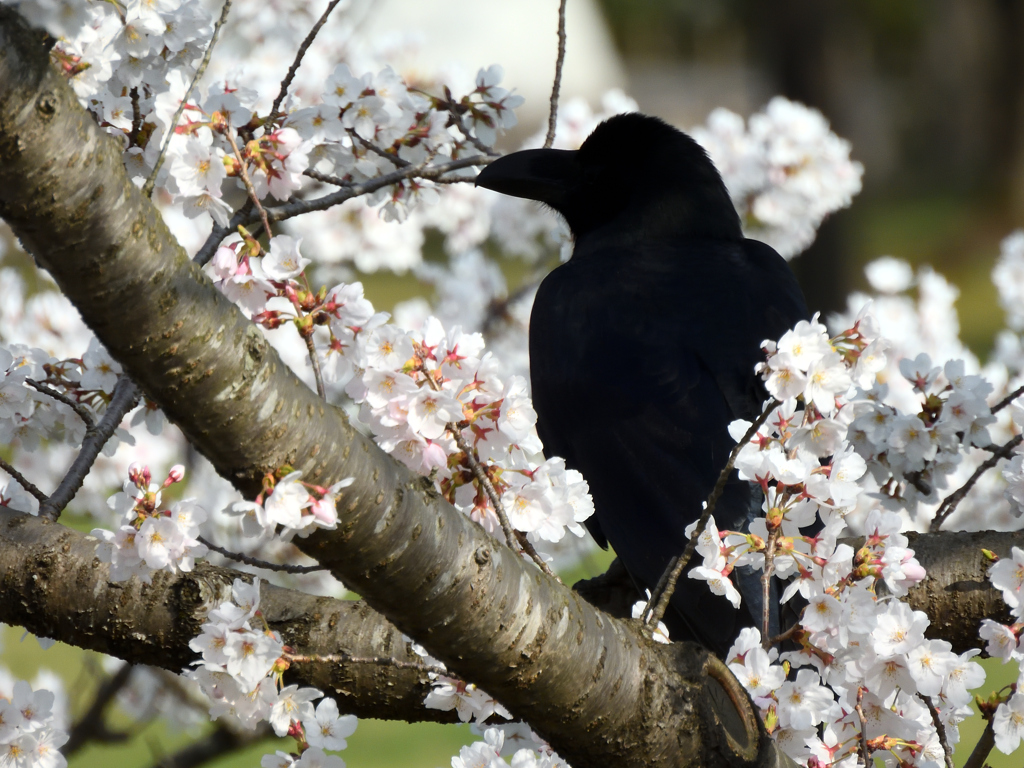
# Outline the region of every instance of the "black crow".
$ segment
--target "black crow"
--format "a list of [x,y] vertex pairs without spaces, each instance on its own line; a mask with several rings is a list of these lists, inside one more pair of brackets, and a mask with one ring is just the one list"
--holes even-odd
[[[476,185],[544,203],[565,217],[574,239],[573,257],[546,276],[537,293],[530,324],[530,367],[538,431],[547,454],[560,456],[588,480],[597,512],[586,524],[599,545],[610,543],[638,588],[653,590],[670,559],[684,551],[685,527],[696,520],[735,444],[726,431],[731,420],[756,418],[767,395],[754,368],[762,360],[761,341],[777,338],[810,313],[790,266],[769,246],[743,237],[740,221],[722,179],[702,147],[685,134],[656,118],[635,113],[615,116],[600,124],[577,151],[542,149],[520,151],[496,160],[477,177]],[[745,604],[738,610],[703,583],[682,577],[666,619],[673,639],[692,639],[722,656],[743,626],[762,626],[760,576],[748,571],[737,580]],[[761,512],[762,492],[733,475],[714,512],[719,529],[744,529]]]

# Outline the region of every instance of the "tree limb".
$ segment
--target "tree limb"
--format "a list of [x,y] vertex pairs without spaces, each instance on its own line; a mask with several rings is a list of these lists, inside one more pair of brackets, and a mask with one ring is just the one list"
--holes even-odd
[[[109,565],[96,560],[97,539],[63,526],[6,508],[0,508],[0,623],[23,626],[34,634],[121,658],[131,664],[147,664],[179,673],[199,656],[187,644],[199,632],[209,610],[230,598],[232,580],[246,574],[200,562],[192,573],[158,572],[149,586],[136,579],[121,583],[109,583]],[[295,652],[317,657],[342,652],[358,657],[386,655],[403,662],[418,663],[423,659],[410,651],[400,631],[361,601],[346,601],[314,596],[261,582],[261,610],[270,625]],[[415,671],[368,664],[310,664],[294,664],[287,674],[288,682],[320,688],[338,701],[340,711],[365,717],[417,721],[458,722],[454,713],[426,709],[421,705],[431,686],[426,676]]]
[[39,514],[55,522],[63,510],[71,501],[83,484],[104,445],[111,438],[126,414],[134,408],[139,398],[139,390],[128,376],[121,375],[116,384],[106,411],[98,424],[88,427],[82,445],[71,466],[65,473],[56,490],[40,504]]

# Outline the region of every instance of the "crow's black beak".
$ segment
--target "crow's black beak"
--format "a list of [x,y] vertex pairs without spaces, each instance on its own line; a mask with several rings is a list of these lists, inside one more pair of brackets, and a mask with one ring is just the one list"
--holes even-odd
[[559,211],[567,195],[576,185],[578,172],[575,150],[532,149],[513,153],[499,158],[486,167],[475,179],[476,186],[487,188],[503,194],[540,201]]

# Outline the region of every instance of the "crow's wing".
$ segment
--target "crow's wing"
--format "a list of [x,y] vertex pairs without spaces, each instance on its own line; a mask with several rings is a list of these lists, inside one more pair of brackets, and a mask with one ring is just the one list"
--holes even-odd
[[[684,528],[696,519],[734,445],[726,426],[736,418],[754,418],[766,396],[753,368],[762,357],[760,341],[778,336],[808,314],[792,273],[775,251],[757,242],[691,241],[658,246],[590,246],[545,278],[535,301],[530,330],[531,376],[540,436],[549,455],[561,455],[589,481],[597,513],[587,525],[600,544],[610,542],[639,587],[653,588],[669,560],[685,548]],[[687,635],[722,653],[742,626],[752,623],[746,607],[738,611],[702,584],[684,578],[672,601],[679,617],[672,636]],[[733,477],[714,514],[720,528],[743,529],[760,509],[760,493]],[[749,607],[760,615],[759,590],[740,588],[757,603]]]

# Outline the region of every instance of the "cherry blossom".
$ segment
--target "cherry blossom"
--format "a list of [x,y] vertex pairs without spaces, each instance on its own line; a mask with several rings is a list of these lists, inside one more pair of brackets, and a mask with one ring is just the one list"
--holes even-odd
[[312,716],[308,716],[302,721],[309,745],[333,751],[345,749],[347,745],[346,739],[355,732],[357,724],[357,717],[350,715],[339,716],[337,703],[332,698],[324,698],[317,706]]

